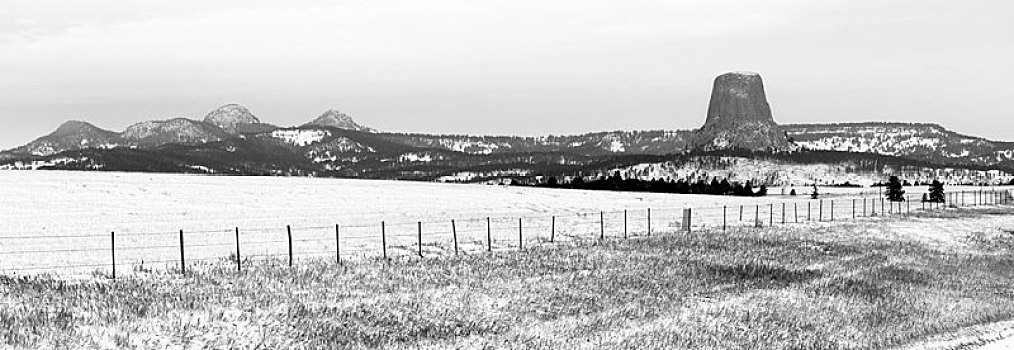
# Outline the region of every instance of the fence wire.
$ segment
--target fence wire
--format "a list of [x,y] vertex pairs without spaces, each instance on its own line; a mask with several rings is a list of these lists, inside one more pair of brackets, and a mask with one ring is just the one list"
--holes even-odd
[[928,202],[915,195],[905,196],[903,201],[890,201],[882,197],[833,198],[804,200],[802,195],[791,201],[705,207],[612,209],[595,212],[563,212],[558,215],[510,216],[487,216],[390,222],[362,223],[274,227],[236,227],[223,229],[131,232],[49,234],[0,237],[0,273],[26,273],[71,271],[107,274],[113,271],[128,271],[163,264],[168,269],[185,270],[189,264],[217,261],[224,261],[240,265],[253,259],[281,258],[293,265],[298,259],[331,257],[338,261],[378,257],[383,258],[442,256],[469,253],[520,250],[564,242],[631,238],[682,232],[706,231],[717,234],[727,230],[825,222],[830,223],[874,217],[891,216],[961,207],[1014,204],[1010,191],[982,190],[946,193],[944,202]]

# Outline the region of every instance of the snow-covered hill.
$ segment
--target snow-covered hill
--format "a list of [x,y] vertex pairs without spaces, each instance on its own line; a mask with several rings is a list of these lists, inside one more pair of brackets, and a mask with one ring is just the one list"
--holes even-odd
[[37,156],[47,156],[54,155],[67,150],[74,150],[86,148],[112,148],[120,146],[122,141],[117,133],[99,128],[87,122],[71,120],[61,125],[52,133],[35,140],[23,146],[7,151],[10,154],[27,154]]
[[982,138],[959,134],[948,130],[936,124],[920,123],[871,123],[807,124],[783,125],[782,127],[798,146],[806,149],[872,153],[886,155],[907,157],[949,163],[964,163],[985,166],[1009,163],[1014,161],[1014,144],[990,141]]
[[162,121],[150,121],[138,123],[130,126],[120,135],[129,146],[138,147],[156,147],[168,144],[196,144],[220,141],[231,137],[228,133],[214,125],[184,118],[176,118]]
[[236,104],[226,104],[208,113],[204,119],[205,123],[214,125],[231,134],[238,134],[244,125],[261,124],[260,120],[249,111],[246,107]]
[[355,122],[351,116],[337,110],[331,109],[326,111],[321,115],[310,122],[302,126],[307,127],[315,126],[322,127],[331,127],[349,130],[368,132],[376,132],[376,130],[361,125]]

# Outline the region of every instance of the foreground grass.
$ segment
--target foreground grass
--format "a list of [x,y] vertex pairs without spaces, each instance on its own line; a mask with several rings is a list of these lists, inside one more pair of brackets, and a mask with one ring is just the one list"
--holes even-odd
[[[53,276],[0,277],[0,347],[43,348],[397,348],[547,348],[861,349],[890,347],[970,326],[1014,318],[1014,236],[995,227],[961,236],[962,249],[917,241],[881,240],[866,231],[878,221],[819,228],[801,226],[720,233],[702,233],[542,248],[521,252],[383,262],[372,260],[336,266],[332,262],[304,261],[293,269],[276,262],[255,262],[240,274],[227,262],[196,267],[185,278],[171,273],[146,274],[115,280],[70,281]],[[996,213],[966,212],[942,214],[953,220]]]

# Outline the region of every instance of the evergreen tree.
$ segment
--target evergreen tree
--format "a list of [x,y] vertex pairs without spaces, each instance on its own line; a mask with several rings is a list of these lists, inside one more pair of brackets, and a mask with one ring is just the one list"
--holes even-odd
[[582,176],[576,176],[571,182],[571,186],[575,188],[583,188],[585,183],[585,182]]
[[718,194],[723,195],[729,195],[732,191],[732,186],[728,180],[729,179],[724,179],[720,182],[719,187]]
[[707,183],[702,179],[700,180],[699,180],[692,186],[691,193],[700,194],[706,194],[707,192]]
[[679,179],[681,180],[677,181],[676,188],[676,192],[682,194],[686,194],[690,193],[690,187],[688,183],[688,182],[683,179]]
[[886,195],[888,200],[894,202],[899,202],[905,200],[903,187],[902,183],[897,176],[890,176],[889,181],[887,185]]
[[797,194],[795,189],[793,189],[791,190],[789,195],[792,196],[796,196]]
[[813,184],[813,191],[811,194],[811,199],[818,199],[819,195],[818,189],[816,184]]
[[762,184],[759,189],[755,196],[766,196],[768,190],[767,189],[766,185],[764,185]]
[[945,203],[946,198],[944,192],[943,183],[939,182],[938,180],[934,180],[930,186],[929,201],[936,203]]
[[552,176],[548,178],[547,182],[547,186],[550,187],[556,187],[558,184],[558,180],[553,176]]
[[745,185],[741,194],[739,195],[744,196],[753,196],[754,192],[753,191],[753,187],[751,181],[747,181]]

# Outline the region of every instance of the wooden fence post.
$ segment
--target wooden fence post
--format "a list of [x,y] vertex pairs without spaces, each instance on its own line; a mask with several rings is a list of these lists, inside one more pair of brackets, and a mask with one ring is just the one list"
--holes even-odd
[[811,210],[811,202],[808,201],[807,204],[807,222],[812,221]]
[[336,263],[341,264],[340,243],[340,225],[336,223],[335,228],[336,250]]
[[856,200],[854,199],[852,199],[852,218],[855,219],[856,217]]
[[762,224],[759,219],[759,204],[757,205],[755,205],[755,222],[754,226],[756,227],[760,227]]
[[116,267],[115,246],[115,232],[111,232],[111,251],[112,273],[112,279],[116,279]]
[[182,274],[186,274],[185,254],[184,245],[184,234],[183,230],[179,231],[180,253],[180,260],[181,272]]
[[739,216],[739,221],[742,222],[743,218],[744,206],[742,205],[740,205]]
[[627,220],[627,211],[628,210],[624,209],[624,235],[624,239],[627,239],[628,235]]
[[386,241],[386,225],[385,221],[382,221],[381,225],[382,237],[382,251],[383,257],[385,260],[389,257],[387,256]]
[[420,220],[418,223],[417,238],[418,236],[417,244],[419,257],[421,258],[423,257],[422,242],[422,224]]
[[488,251],[491,252],[492,250],[491,228],[491,218],[487,216],[487,233]]
[[692,229],[691,230],[692,222],[692,208],[684,208],[683,211],[683,217],[682,230],[683,230],[689,233]]
[[647,235],[650,236],[651,234],[651,208],[648,208],[647,211]]
[[289,266],[292,267],[293,265],[293,248],[292,239],[291,226],[287,225],[288,246]]
[[819,201],[819,209],[818,218],[818,222],[822,222],[823,214],[823,201],[821,198]]
[[834,201],[833,198],[830,202],[830,221],[834,222]]
[[239,228],[235,226],[235,231],[236,251],[237,271],[241,273],[241,256],[240,245]]
[[773,228],[773,212],[774,206],[773,208],[773,203],[770,203],[769,206],[769,226],[772,226]]
[[551,217],[551,233],[550,242],[553,243],[554,243],[555,237],[555,215]]
[[794,222],[797,223],[799,222],[798,213],[798,207],[797,203],[794,202]]
[[722,225],[723,232],[725,232],[727,227],[727,206],[723,206],[723,227]]
[[458,244],[458,240],[455,221],[452,219],[451,221],[452,225],[452,229],[453,239],[454,245],[455,255],[458,255],[459,249]]
[[786,212],[786,203],[783,202],[782,204],[781,217],[782,224],[786,224],[786,218],[785,220]]
[[518,222],[519,236],[519,251],[523,250],[523,229],[522,218],[519,218]]
[[604,227],[604,211],[600,211],[600,240],[604,240],[604,235],[605,234]]

